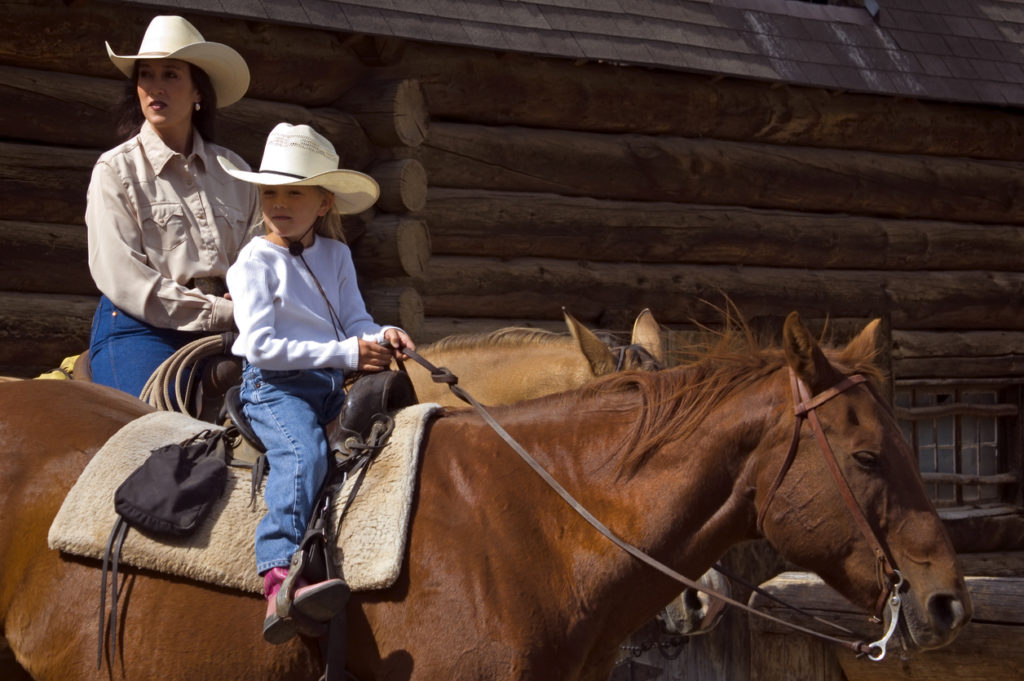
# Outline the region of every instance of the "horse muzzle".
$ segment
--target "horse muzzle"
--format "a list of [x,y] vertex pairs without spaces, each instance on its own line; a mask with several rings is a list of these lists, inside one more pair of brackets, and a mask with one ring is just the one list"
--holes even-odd
[[902,641],[907,649],[923,651],[942,647],[952,642],[963,628],[971,620],[972,606],[966,588],[960,593],[941,591],[930,593],[922,601],[917,598],[912,586],[904,595],[900,630]]

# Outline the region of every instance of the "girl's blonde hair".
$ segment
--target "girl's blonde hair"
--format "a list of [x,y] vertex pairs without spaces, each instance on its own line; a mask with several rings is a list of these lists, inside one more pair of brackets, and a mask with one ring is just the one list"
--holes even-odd
[[[345,237],[344,231],[341,219],[341,215],[338,210],[335,201],[325,215],[318,219],[318,223],[314,230],[316,234],[321,236],[339,241],[343,243],[347,243]],[[327,188],[317,186],[324,193],[334,195]]]

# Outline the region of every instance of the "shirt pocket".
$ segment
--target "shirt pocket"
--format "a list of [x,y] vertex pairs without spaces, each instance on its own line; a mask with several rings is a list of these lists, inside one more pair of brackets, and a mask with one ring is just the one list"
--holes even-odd
[[188,238],[189,222],[180,203],[155,203],[140,207],[140,214],[142,225],[142,236],[144,245],[147,250],[165,252],[178,248]]
[[225,204],[218,204],[213,206],[214,218],[220,232],[223,234],[225,229],[236,237],[240,242],[250,227],[247,213]]

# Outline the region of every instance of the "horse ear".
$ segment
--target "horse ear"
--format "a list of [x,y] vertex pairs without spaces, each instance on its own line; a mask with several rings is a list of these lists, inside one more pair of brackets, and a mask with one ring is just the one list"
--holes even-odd
[[783,331],[783,345],[788,364],[813,392],[818,392],[826,387],[831,378],[831,366],[825,356],[817,342],[807,329],[797,312],[793,310],[785,320]]
[[646,308],[640,312],[635,321],[632,332],[632,344],[641,346],[655,358],[661,366],[665,364],[665,349],[660,327],[649,310]]
[[853,364],[872,362],[881,351],[882,347],[881,319],[877,318],[867,324],[854,339],[850,341],[840,354],[840,359],[846,363]]
[[589,364],[594,375],[601,376],[613,372],[615,367],[615,356],[604,342],[572,316],[563,307],[563,314],[570,333],[576,341]]

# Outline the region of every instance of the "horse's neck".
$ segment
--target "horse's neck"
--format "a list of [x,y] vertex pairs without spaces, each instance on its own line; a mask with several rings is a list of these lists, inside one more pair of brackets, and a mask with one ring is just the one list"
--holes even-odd
[[[556,423],[573,424],[572,431],[557,425],[553,427],[567,442],[556,446],[537,440],[537,450],[552,452],[541,464],[559,481],[568,481],[576,498],[616,535],[693,579],[700,576],[733,544],[750,537],[750,520],[754,476],[752,452],[758,448],[772,411],[756,401],[725,400],[689,435],[664,444],[639,463],[621,451],[609,457],[609,453],[628,439],[638,413],[613,409],[585,411],[568,402],[560,414],[557,400],[539,405],[539,415]],[[625,613],[645,603],[655,610],[674,596],[680,588],[662,580],[658,588],[640,597],[630,585],[649,578],[653,571],[622,550],[608,564],[596,565],[593,580]],[[610,541],[589,529],[591,538],[610,545]],[[577,451],[577,459],[559,455],[570,449]],[[599,437],[588,438],[589,433],[601,433]]]

